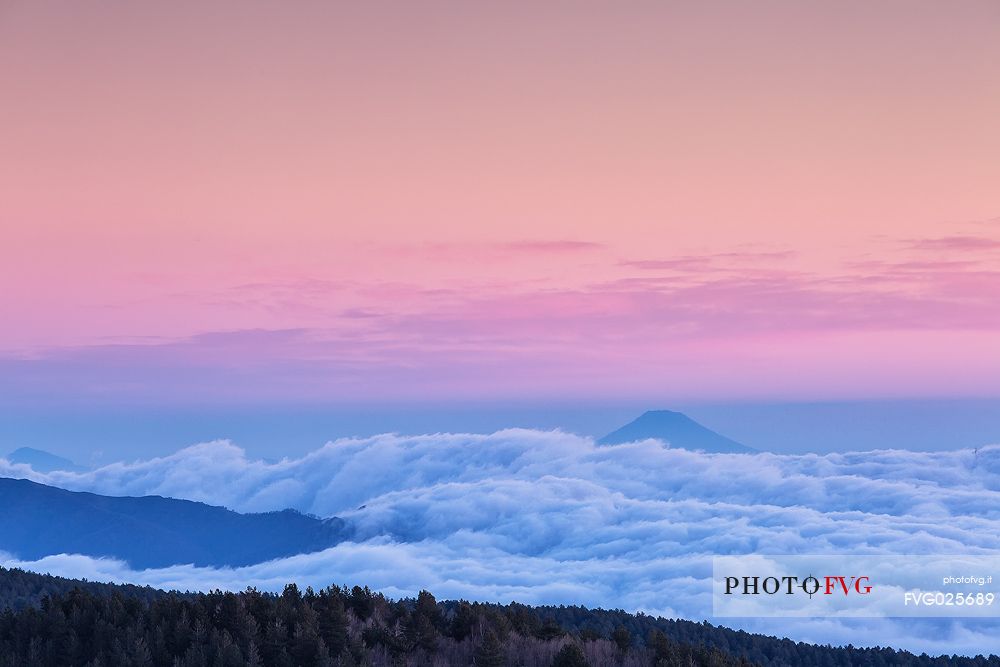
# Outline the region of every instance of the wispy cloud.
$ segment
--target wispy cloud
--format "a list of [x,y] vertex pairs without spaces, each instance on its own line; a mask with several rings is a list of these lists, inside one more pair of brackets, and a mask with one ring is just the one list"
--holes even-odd
[[388,244],[381,246],[382,250],[395,257],[414,259],[424,258],[439,259],[445,258],[462,263],[493,262],[507,260],[515,257],[544,259],[546,257],[564,256],[572,260],[576,256],[607,249],[605,244],[593,241],[577,239],[539,239],[525,238],[503,241],[459,241],[398,244]]
[[653,271],[675,271],[705,273],[723,271],[737,271],[752,267],[773,267],[775,262],[782,262],[795,258],[796,252],[789,250],[775,250],[773,251],[744,251],[716,252],[697,255],[685,255],[660,259],[632,259],[619,261],[621,266]]
[[547,254],[576,253],[596,250],[604,248],[603,244],[593,242],[574,240],[522,240],[498,244],[500,248],[519,253],[536,253]]
[[942,251],[971,252],[986,250],[992,250],[1000,248],[1000,240],[982,236],[962,235],[910,240],[909,244],[911,248],[919,250]]

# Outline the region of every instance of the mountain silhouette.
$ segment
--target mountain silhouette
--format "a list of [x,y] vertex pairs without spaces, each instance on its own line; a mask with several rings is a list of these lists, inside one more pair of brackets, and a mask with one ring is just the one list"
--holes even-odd
[[716,453],[748,453],[754,450],[705,427],[681,413],[667,410],[656,410],[646,412],[636,419],[598,440],[598,444],[617,444],[648,439],[657,439],[669,443],[672,447]]
[[343,540],[347,533],[345,523],[339,518],[321,519],[290,510],[257,514],[244,514],[202,503],[154,496],[134,497],[112,497],[83,492],[73,492],[21,479],[0,478],[0,549],[26,561],[62,553],[115,558],[126,561],[134,568],[162,567],[177,564],[221,567],[248,565],[282,557],[325,549]]
[[43,450],[27,447],[23,447],[9,453],[5,457],[10,463],[30,465],[36,472],[66,471],[79,472],[86,470],[70,460]]

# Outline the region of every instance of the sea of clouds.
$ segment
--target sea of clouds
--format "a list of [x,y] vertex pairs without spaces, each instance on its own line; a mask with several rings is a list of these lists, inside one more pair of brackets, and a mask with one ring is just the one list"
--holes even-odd
[[[161,495],[207,502],[246,512],[287,508],[346,519],[353,531],[351,540],[327,550],[240,568],[173,567],[135,572],[122,562],[59,554],[32,563],[8,557],[3,564],[93,580],[127,581],[179,589],[244,588],[280,589],[288,580],[320,588],[331,583],[367,584],[392,596],[412,595],[424,587],[445,598],[600,606],[711,621],[711,556],[738,554],[1000,554],[1000,447],[936,452],[890,450],[819,455],[709,454],[669,448],[656,440],[602,447],[590,439],[558,431],[511,429],[489,434],[386,435],[332,442],[304,457],[273,462],[248,459],[243,450],[227,441],[199,444],[163,458],[112,464],[90,472],[44,474],[0,460],[0,475],[111,495]],[[719,623],[820,643],[894,646],[931,653],[1000,653],[1000,622],[872,619],[725,619]]]

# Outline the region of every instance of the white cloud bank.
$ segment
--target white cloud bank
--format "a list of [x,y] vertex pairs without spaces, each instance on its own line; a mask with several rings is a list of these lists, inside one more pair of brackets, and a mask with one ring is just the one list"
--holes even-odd
[[[226,441],[200,444],[164,458],[110,465],[91,472],[41,474],[0,461],[0,475],[25,477],[65,488],[114,495],[158,494],[219,504],[244,512],[290,507],[323,516],[339,515],[355,526],[355,540],[325,551],[234,569],[175,567],[137,572],[116,561],[61,555],[26,564],[10,559],[6,563],[64,575],[191,589],[258,587],[276,589],[291,579],[302,584],[363,583],[393,595],[409,595],[425,587],[442,597],[534,603],[579,603],[702,619],[710,616],[711,555],[750,553],[916,554],[939,553],[1000,553],[1000,447],[933,453],[896,450],[824,455],[714,455],[667,448],[655,441],[597,447],[592,440],[568,434],[514,429],[488,435],[440,434],[410,437],[392,435],[336,441],[302,458],[272,463],[248,460],[242,450]],[[887,644],[930,653],[1000,652],[1000,623],[785,619],[741,622],[743,627],[820,643]]]

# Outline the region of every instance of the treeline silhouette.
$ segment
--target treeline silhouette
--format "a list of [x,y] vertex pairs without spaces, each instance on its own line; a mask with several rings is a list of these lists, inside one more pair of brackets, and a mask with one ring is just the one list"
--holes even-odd
[[405,666],[472,665],[479,667],[523,666],[726,667],[733,665],[829,666],[852,665],[998,666],[999,658],[927,657],[889,649],[834,648],[804,644],[699,623],[579,607],[532,607],[515,603],[504,605],[464,602],[437,602],[432,594],[423,590],[417,598],[394,601],[363,587],[331,587],[318,592],[290,585],[279,595],[250,589],[240,593],[176,593],[144,587],[94,583],[0,568],[0,667],[42,667],[72,665],[84,667],[220,667]]
[[74,589],[80,589],[98,596],[108,596],[116,593],[124,596],[149,602],[165,595],[165,591],[146,586],[138,586],[130,584],[115,584],[92,582],[82,579],[72,579],[45,574],[39,574],[15,568],[5,568],[0,565],[0,610],[18,611],[30,607],[38,607],[45,597],[64,594]]
[[531,608],[540,616],[552,619],[568,631],[579,634],[590,633],[602,636],[615,628],[624,628],[634,637],[646,637],[657,630],[675,642],[719,649],[726,654],[745,658],[752,663],[768,667],[912,667],[1000,667],[1000,657],[995,655],[967,657],[957,655],[932,657],[886,647],[881,648],[835,647],[806,643],[717,626],[704,622],[656,617],[619,610],[592,609],[576,606],[539,606]]

